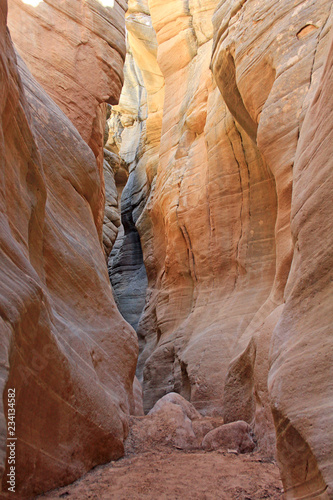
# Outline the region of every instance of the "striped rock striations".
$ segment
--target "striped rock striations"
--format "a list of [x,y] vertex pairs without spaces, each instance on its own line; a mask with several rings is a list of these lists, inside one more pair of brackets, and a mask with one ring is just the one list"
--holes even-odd
[[182,2],[174,1],[163,7],[159,1],[150,2],[150,9],[158,41],[158,61],[165,78],[165,96],[159,164],[153,192],[137,224],[141,236],[152,293],[137,332],[146,340],[142,355],[146,360],[143,372],[145,403],[147,409],[166,392],[174,390],[186,397],[202,412],[211,414],[224,412],[224,387],[229,365],[237,342],[270,294],[275,274],[275,246],[274,231],[277,213],[277,200],[274,178],[257,146],[235,119],[225,103],[209,69],[213,43],[213,29],[211,21],[217,2],[191,3],[187,9]]
[[269,413],[269,401],[267,397],[267,377],[270,340],[275,326],[283,310],[284,293],[294,248],[290,227],[291,196],[293,184],[293,168],[298,141],[305,113],[318,86],[328,44],[330,25],[330,6],[328,2],[300,2],[296,5],[292,2],[277,3],[273,1],[261,7],[255,3],[239,3],[236,8],[233,2],[220,2],[214,16],[215,36],[212,61],[212,69],[226,103],[238,121],[256,143],[274,177],[278,207],[274,235],[276,254],[276,267],[274,281],[268,299],[253,319],[249,327],[240,338],[233,354],[233,360],[229,367],[224,394],[224,413],[226,420],[233,420],[246,411],[248,418],[256,417],[257,431],[259,435]]
[[[104,210],[102,164],[105,101],[112,104],[106,153],[107,201],[104,245],[110,253],[119,226],[121,235],[111,253],[109,269],[117,307],[137,332],[141,351],[136,373],[143,386],[146,413],[164,394],[176,392],[192,403],[201,414],[224,420],[227,426],[242,420],[254,430],[260,450],[270,456],[276,453],[287,498],[333,498],[332,401],[332,180],[332,4],[327,0],[268,1],[224,0],[130,0],[126,17],[128,44],[125,68],[125,84],[117,106],[122,80],[122,64],[125,53],[123,19],[126,3],[116,2],[114,9],[106,9],[94,0],[76,2],[47,0],[34,9],[17,0],[11,0],[13,35],[30,68],[93,149],[98,162],[69,120],[33,79],[22,62],[18,76],[14,52],[5,29],[5,9],[1,21],[1,143],[2,153],[1,267],[3,292],[0,304],[4,352],[0,371],[2,387],[15,387],[22,414],[16,418],[20,450],[18,487],[24,496],[72,480],[96,464],[122,455],[129,411],[140,414],[141,389],[137,380],[133,383],[137,347],[134,332],[120,316],[113,302],[100,241]],[[117,211],[117,192],[121,196],[122,226]],[[62,49],[44,52],[39,43]],[[5,464],[5,445],[1,442],[2,460]]]
[[144,306],[147,286],[147,277],[142,254],[140,239],[136,224],[146,203],[157,168],[164,96],[164,79],[157,62],[157,42],[146,0],[138,2],[130,0],[126,17],[126,25],[128,32],[128,50],[125,63],[125,83],[118,106],[113,106],[109,122],[110,130],[108,148],[118,152],[123,166],[129,173],[128,181],[122,193],[121,206],[123,229],[123,238],[118,240],[110,260],[109,272],[118,307],[128,322],[136,329]]
[[96,465],[122,456],[128,427],[128,415],[134,404],[132,388],[137,355],[137,341],[133,330],[122,318],[114,303],[97,228],[100,200],[101,180],[95,157],[71,122],[34,79],[23,62],[17,60],[9,34],[6,30],[7,3],[0,2],[0,141],[1,155],[0,228],[1,292],[0,296],[1,376],[1,430],[0,457],[2,477],[2,498],[8,490],[7,477],[6,442],[7,388],[16,388],[16,491],[19,498],[31,497],[48,489],[71,482]]
[[[226,421],[235,420],[245,413],[249,421],[254,418],[258,437],[266,441],[269,410],[271,404],[277,433],[277,452],[281,467],[287,498],[300,498],[306,495],[320,495],[331,482],[332,460],[327,460],[329,445],[314,450],[313,443],[321,444],[322,418],[327,422],[329,409],[316,418],[316,399],[312,384],[316,384],[316,375],[306,390],[301,389],[304,379],[298,372],[307,366],[306,370],[314,371],[320,379],[321,403],[325,408],[329,400],[327,383],[322,383],[329,361],[319,357],[327,341],[325,337],[329,316],[323,322],[323,335],[311,349],[317,350],[318,358],[309,359],[306,336],[314,333],[311,325],[318,322],[320,315],[315,309],[294,328],[285,319],[290,317],[290,309],[287,305],[294,297],[293,308],[294,319],[302,313],[303,306],[300,300],[296,306],[297,281],[305,279],[314,263],[309,263],[307,272],[306,254],[300,259],[298,254],[299,234],[308,234],[306,253],[316,253],[317,239],[313,231],[311,237],[308,229],[312,216],[308,208],[309,204],[316,207],[320,212],[326,209],[320,194],[322,180],[315,170],[332,174],[332,165],[312,158],[313,170],[305,174],[298,165],[305,149],[304,134],[310,137],[305,124],[312,120],[315,128],[321,122],[309,107],[322,91],[320,81],[326,61],[332,23],[332,5],[328,2],[289,2],[277,3],[273,1],[263,7],[253,2],[240,3],[236,8],[228,2],[221,2],[214,16],[215,38],[212,61],[212,69],[224,99],[234,116],[256,143],[275,179],[278,207],[275,231],[276,265],[275,277],[270,296],[239,340],[230,363],[224,391],[224,414]],[[319,290],[315,282],[329,279],[329,272],[324,273],[319,265],[307,281],[317,303],[322,293],[327,295],[322,307],[328,309],[328,289]],[[306,183],[312,181],[317,194],[314,198],[305,188]],[[321,149],[323,138],[316,136],[312,147]],[[328,241],[330,230],[322,227],[322,241]],[[312,394],[313,402],[303,400],[307,391]],[[303,424],[304,414],[309,415],[308,425],[311,431]],[[294,383],[298,387],[297,394],[290,389]],[[326,479],[321,481],[321,475],[326,468]],[[327,159],[333,151],[326,147]],[[287,338],[290,351],[288,355],[285,342]],[[269,389],[267,392],[267,372],[269,372]],[[323,263],[327,265],[328,251]],[[333,122],[328,122],[329,131]]]
[[[332,23],[332,5],[328,0],[268,2],[226,0],[220,1],[149,0],[149,11],[143,11],[142,2],[134,2],[142,20],[149,12],[157,39],[157,63],[165,82],[162,124],[157,166],[147,185],[133,178],[128,203],[145,202],[135,218],[135,228],[139,232],[148,281],[145,307],[137,327],[140,345],[140,352],[137,374],[143,384],[145,411],[149,410],[165,393],[178,392],[204,414],[222,414],[226,423],[245,419],[254,428],[260,449],[269,455],[277,453],[288,498],[332,498],[332,440],[327,433],[330,426],[332,347],[328,333],[331,322],[331,302],[330,190],[332,171],[331,69],[327,61]],[[139,139],[131,143],[124,126],[126,151],[138,151]],[[144,63],[137,56],[136,63],[142,71]],[[149,91],[140,75],[141,81],[149,97]]]
[[[82,137],[92,149],[96,157],[101,178],[103,181],[103,140],[106,115],[106,103],[117,104],[123,84],[123,67],[126,50],[124,17],[127,6],[126,0],[115,0],[113,9],[105,7],[97,0],[49,0],[41,1],[36,8],[26,4],[21,0],[9,0],[8,23],[15,46],[36,79],[77,128]],[[97,215],[97,225],[101,239],[104,213],[104,181],[100,189],[100,206]]]
[[291,217],[291,227],[294,245],[294,254],[285,292],[285,306],[278,324],[274,332],[271,353],[271,367],[269,375],[269,389],[276,429],[278,458],[287,498],[333,498],[333,389],[332,385],[333,369],[333,346],[332,329],[333,319],[332,296],[332,278],[333,208],[332,202],[333,182],[333,102],[333,42],[330,49],[320,83],[304,118],[296,151],[293,174],[293,191]]

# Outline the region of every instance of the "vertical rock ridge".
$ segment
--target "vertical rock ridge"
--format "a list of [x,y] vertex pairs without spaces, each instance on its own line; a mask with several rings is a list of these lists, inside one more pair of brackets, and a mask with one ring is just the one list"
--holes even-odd
[[[241,375],[242,362],[247,363],[247,344],[252,337],[268,357],[270,340],[274,327],[283,310],[284,291],[289,272],[293,249],[289,220],[291,207],[292,171],[299,133],[304,115],[309,103],[309,96],[313,91],[304,77],[308,72],[311,78],[313,61],[316,60],[318,75],[321,71],[325,54],[322,36],[329,17],[329,10],[326,3],[314,6],[309,6],[309,10],[293,6],[287,2],[279,7],[275,16],[271,17],[250,4],[245,4],[239,12],[242,22],[234,22],[228,31],[226,27],[219,28],[221,16],[229,18],[225,10],[230,8],[227,2],[220,2],[215,17],[215,29],[217,34],[213,52],[212,67],[217,80],[221,80],[222,88],[225,83],[219,69],[227,57],[228,50],[235,54],[238,85],[246,107],[258,124],[257,144],[275,178],[278,201],[277,223],[275,233],[277,251],[275,280],[270,296],[267,301],[258,312],[241,338],[235,353],[236,357],[230,366],[225,391],[225,416],[232,419],[233,410],[238,415],[237,403],[239,392],[248,387],[249,406],[254,410],[257,391],[256,383],[266,390],[260,390],[268,420],[272,420],[269,416],[269,401],[265,393],[267,389],[264,379],[260,382],[260,368],[267,378],[269,364],[262,358],[262,368],[253,360],[253,364],[259,371],[250,387],[245,375]],[[300,49],[295,41],[297,28],[305,24],[310,17],[316,20],[314,24],[320,28],[317,39],[313,38],[315,31],[304,40]],[[264,434],[260,429],[257,409],[251,416],[256,419],[256,433],[266,441]],[[284,20],[289,14],[291,21],[289,33],[283,32]],[[280,117],[273,128],[272,123],[278,113]],[[267,329],[268,324],[272,325],[270,336]],[[261,338],[269,345],[264,348]],[[294,76],[287,81],[288,72]],[[320,49],[316,59],[317,45]],[[270,318],[275,317],[273,324]],[[265,10],[271,6],[265,5]],[[269,450],[274,451],[274,445]]]
[[[330,198],[332,186],[332,71],[333,53],[332,36],[324,70],[316,92],[304,118],[295,158],[291,225],[295,249],[285,293],[286,303],[280,319],[274,331],[271,352],[271,366],[269,376],[269,390],[277,434],[277,454],[284,482],[290,498],[300,498],[305,494],[314,497],[332,498],[333,492],[333,454],[331,433],[332,423],[332,383],[333,350],[331,333],[332,317],[332,298],[331,245],[332,233],[330,212],[332,206]],[[319,241],[325,242],[322,248]]]

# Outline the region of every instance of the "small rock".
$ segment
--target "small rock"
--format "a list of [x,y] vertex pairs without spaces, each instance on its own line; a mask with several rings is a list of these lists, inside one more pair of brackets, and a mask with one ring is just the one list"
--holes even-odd
[[216,450],[221,448],[225,449],[229,452],[245,453],[253,451],[255,447],[251,434],[252,432],[251,428],[245,421],[238,421],[223,425],[209,432],[204,438],[202,442],[202,449],[209,451]]
[[172,392],[167,394],[157,401],[153,408],[149,411],[148,415],[151,415],[157,412],[161,411],[165,411],[165,408],[169,407],[171,403],[175,405],[180,406],[184,413],[190,420],[201,419],[202,417],[199,412],[195,409],[193,405],[179,394],[174,392]]

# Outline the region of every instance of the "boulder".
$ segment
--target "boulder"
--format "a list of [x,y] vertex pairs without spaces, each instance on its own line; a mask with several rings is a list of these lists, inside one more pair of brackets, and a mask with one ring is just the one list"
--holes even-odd
[[251,428],[245,421],[236,421],[216,428],[206,434],[202,442],[202,448],[205,450],[210,451],[219,449],[236,451],[240,453],[244,453],[253,452],[255,445]]

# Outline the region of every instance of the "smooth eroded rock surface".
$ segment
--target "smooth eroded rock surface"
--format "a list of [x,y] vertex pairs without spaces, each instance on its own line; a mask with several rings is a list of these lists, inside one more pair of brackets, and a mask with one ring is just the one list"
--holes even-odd
[[[69,89],[63,102],[57,79],[45,83],[95,152],[99,166],[70,123],[21,67],[29,105],[25,102],[8,37],[3,33],[2,107],[3,215],[3,310],[4,354],[1,383],[16,384],[24,417],[39,408],[26,453],[22,458],[22,468],[33,475],[36,490],[43,487],[52,463],[54,484],[68,481],[101,461],[121,455],[126,428],[126,415],[131,409],[131,430],[127,445],[129,453],[148,452],[154,446],[192,450],[200,446],[252,451],[254,430],[259,450],[269,457],[277,453],[287,498],[329,498],[333,497],[332,402],[332,135],[332,3],[327,0],[274,1],[198,0],[130,0],[127,14],[128,44],[125,68],[126,79],[119,104],[111,110],[105,168],[108,201],[105,216],[105,246],[110,252],[109,269],[116,302],[125,319],[138,331],[140,354],[133,398],[132,387],[136,349],[134,334],[115,309],[98,240],[101,230],[102,199],[101,158],[105,101],[116,103],[122,80],[120,68],[125,54],[121,30],[111,37],[126,4],[117,3],[113,12],[92,1],[78,3],[45,1],[36,10],[13,0],[13,31],[33,70],[44,84],[46,63],[66,75],[61,84]],[[42,39],[48,48],[64,37],[63,52],[43,51],[36,41]],[[91,69],[98,53],[95,76],[99,87],[93,91]],[[18,420],[18,433],[27,432],[29,419]],[[44,364],[36,354],[51,347],[56,362],[43,352]],[[33,375],[18,383],[20,366]],[[97,421],[99,440],[91,444],[91,432]],[[57,433],[49,435],[49,413]],[[69,431],[74,437],[70,447],[57,446],[68,442]],[[72,466],[64,471],[59,464],[69,460]],[[80,76],[83,88],[73,97]],[[143,384],[145,417],[140,403]],[[22,28],[23,11],[30,21]],[[104,93],[104,83],[116,100]],[[118,214],[121,193],[121,226]],[[42,398],[48,405],[37,405]]]
[[274,331],[271,355],[272,364],[269,376],[269,388],[277,435],[277,454],[287,498],[333,498],[333,492],[333,341],[332,333],[333,317],[332,296],[333,288],[333,258],[332,254],[333,238],[333,207],[332,203],[333,181],[333,101],[333,44],[331,44],[322,78],[305,117],[298,144],[295,161],[291,218],[291,227],[295,248],[290,272],[286,288],[286,303],[281,317]]
[[[16,490],[21,499],[72,481],[96,465],[121,456],[128,427],[128,415],[133,403],[132,387],[137,353],[137,343],[134,332],[119,314],[113,300],[103,253],[95,223],[99,209],[101,180],[94,155],[69,120],[32,77],[24,63],[20,60],[18,73],[16,56],[6,26],[7,2],[0,2],[0,107],[1,189],[0,193],[1,283],[0,305],[1,363],[1,390],[4,394],[5,407],[1,409],[1,465],[5,466],[6,406],[7,388],[16,388]],[[2,480],[2,496],[7,491],[6,468]]]
[[[103,140],[106,115],[105,103],[117,104],[123,83],[123,66],[126,50],[124,17],[127,6],[126,0],[115,0],[113,8],[105,7],[97,0],[43,0],[35,7],[25,3],[21,0],[9,0],[9,16],[8,23],[14,43],[33,75],[46,91],[72,122],[95,154],[101,178],[103,181]],[[104,183],[101,182],[99,200],[100,207],[97,216],[96,223],[101,239],[104,211]]]
[[[139,336],[143,338],[139,364],[144,359],[143,377],[145,406],[148,410],[160,396],[174,390],[192,401],[197,409],[206,414],[223,414],[224,384],[237,341],[268,298],[274,281],[276,264],[275,227],[277,214],[277,198],[274,178],[257,146],[235,120],[223,99],[209,68],[213,43],[213,27],[211,21],[217,2],[192,3],[187,10],[182,2],[176,0],[165,5],[158,1],[149,2],[153,25],[156,30],[158,43],[158,62],[165,78],[165,95],[159,163],[149,200],[137,224],[140,234],[149,281],[146,307],[138,328]],[[251,419],[250,410],[245,419]]]
[[[145,411],[149,411],[160,398],[175,391],[191,402],[202,415],[222,415],[226,424],[242,420],[254,429],[259,449],[271,458],[277,452],[287,493],[291,499],[314,495],[332,496],[332,454],[330,437],[332,349],[328,335],[332,306],[331,271],[331,134],[332,128],[329,62],[324,72],[332,34],[332,3],[327,0],[268,2],[228,0],[197,2],[149,0],[147,9],[142,2],[135,2],[135,13],[145,20],[150,15],[157,41],[157,64],[165,82],[161,132],[157,164],[148,183],[133,176],[126,204],[141,202],[133,222],[139,234],[148,281],[145,307],[137,327],[140,349],[137,377],[143,382]],[[136,134],[132,143],[128,132],[140,122],[135,120],[120,133],[128,152],[144,151],[144,135]],[[136,81],[138,90],[151,94],[143,78],[144,63],[133,51],[135,62],[142,74]],[[141,43],[149,45],[142,36]]]
[[106,257],[108,259],[118,235],[119,229],[121,225],[121,220],[119,206],[119,194],[116,182],[116,176],[120,168],[120,161],[119,156],[104,149],[104,160],[103,165],[105,188],[105,205],[103,229],[103,245]]
[[181,407],[183,411],[190,420],[198,419],[202,418],[201,417],[200,413],[195,410],[194,406],[181,396],[176,393],[169,393],[158,400],[154,407],[149,411],[148,415],[151,415],[160,411],[163,411],[165,405],[173,404]]

